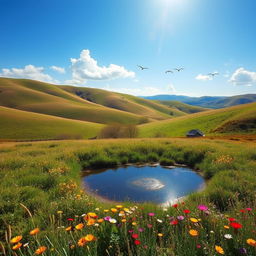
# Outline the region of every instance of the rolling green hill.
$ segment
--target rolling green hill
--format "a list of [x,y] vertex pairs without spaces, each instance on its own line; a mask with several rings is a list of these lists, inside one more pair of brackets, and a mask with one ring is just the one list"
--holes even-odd
[[171,108],[173,108],[183,112],[189,114],[200,112],[206,111],[210,109],[208,109],[196,106],[190,105],[177,101],[166,101],[162,100],[164,101],[158,101],[158,102]]
[[76,138],[82,138],[87,139],[96,136],[99,131],[104,125],[82,121],[68,119],[52,116],[41,114],[18,110],[0,106],[0,139],[29,140],[53,139]]
[[223,109],[214,110],[203,112],[193,114],[181,117],[176,118],[171,120],[160,121],[148,124],[140,125],[140,137],[149,137],[168,136],[172,137],[179,136],[185,136],[188,131],[192,129],[199,129],[203,131],[206,135],[212,134],[229,133],[235,134],[246,133],[256,133],[256,103],[249,103],[251,104],[246,104]]

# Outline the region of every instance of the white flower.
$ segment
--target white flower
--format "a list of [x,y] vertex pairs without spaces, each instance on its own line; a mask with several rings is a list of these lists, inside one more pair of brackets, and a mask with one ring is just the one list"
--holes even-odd
[[162,223],[163,221],[159,219],[157,219],[157,222]]
[[226,234],[223,236],[227,239],[232,239],[232,235],[230,234]]
[[111,218],[109,221],[110,223],[114,224],[118,221],[115,219]]

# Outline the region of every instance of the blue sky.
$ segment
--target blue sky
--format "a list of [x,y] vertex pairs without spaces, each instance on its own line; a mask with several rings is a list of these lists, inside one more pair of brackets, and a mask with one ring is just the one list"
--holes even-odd
[[[100,88],[137,95],[174,94],[180,94],[193,96],[212,95],[233,95],[249,93],[256,93],[256,15],[256,0],[250,0],[105,0],[0,0],[0,22],[1,30],[0,53],[0,76],[29,78],[56,83]],[[165,70],[173,69],[176,67],[184,67],[184,71],[165,74]],[[141,71],[136,65],[149,66],[148,70]],[[212,72],[219,72],[214,78],[208,75]]]

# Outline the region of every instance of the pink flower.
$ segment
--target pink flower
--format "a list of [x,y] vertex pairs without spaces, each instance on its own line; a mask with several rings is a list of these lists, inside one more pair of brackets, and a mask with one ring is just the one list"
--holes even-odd
[[252,208],[246,208],[247,211],[252,211]]
[[143,232],[145,230],[142,228],[138,228],[139,233],[140,232]]
[[177,216],[177,219],[181,221],[184,220],[185,217],[183,216]]
[[155,216],[155,213],[148,213],[148,215],[152,217],[153,216]]
[[106,216],[105,218],[104,216],[104,220],[108,221],[112,218],[110,216]]
[[200,205],[199,204],[198,209],[202,211],[207,211],[208,209],[208,207],[204,205]]
[[152,228],[153,225],[151,224],[147,224],[148,229],[149,228]]

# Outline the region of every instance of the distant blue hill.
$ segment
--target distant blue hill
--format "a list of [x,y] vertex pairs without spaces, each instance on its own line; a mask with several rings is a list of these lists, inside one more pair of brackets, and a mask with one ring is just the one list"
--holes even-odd
[[243,104],[249,103],[256,102],[256,94],[248,94],[244,95],[240,95],[227,97],[228,96],[210,96],[196,97],[192,97],[180,95],[166,95],[144,96],[140,96],[143,98],[152,100],[165,101],[179,101],[188,104],[196,106],[198,106],[206,108],[215,108],[213,109],[228,107]]

